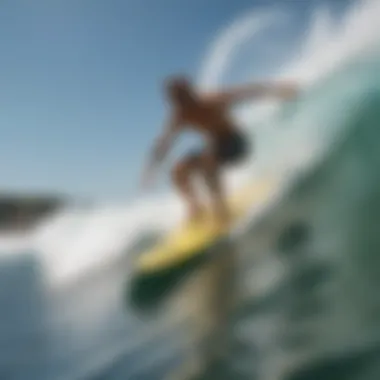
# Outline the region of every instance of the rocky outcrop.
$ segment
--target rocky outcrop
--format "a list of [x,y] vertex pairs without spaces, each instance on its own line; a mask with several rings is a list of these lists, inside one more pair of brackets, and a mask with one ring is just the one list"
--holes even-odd
[[63,197],[51,195],[19,195],[1,194],[0,192],[0,232],[5,231],[24,230],[32,227],[40,220],[64,205],[66,201]]

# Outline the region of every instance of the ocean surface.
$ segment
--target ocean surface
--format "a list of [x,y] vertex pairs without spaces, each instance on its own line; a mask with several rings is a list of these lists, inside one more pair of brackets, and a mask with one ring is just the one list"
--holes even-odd
[[[306,85],[300,98],[283,105],[243,109],[238,115],[257,145],[256,156],[239,173],[231,175],[231,186],[236,186],[249,179],[276,178],[277,184],[268,202],[253,207],[248,218],[230,240],[238,256],[236,309],[231,315],[235,344],[229,355],[223,377],[236,379],[281,380],[380,380],[380,236],[379,232],[380,218],[380,55],[379,2],[367,1],[348,11],[339,28],[326,21],[325,13],[315,18],[295,61],[284,67],[277,76],[292,75]],[[133,260],[142,250],[178,222],[183,216],[180,201],[169,193],[166,197],[144,199],[131,205],[100,205],[89,208],[60,210],[24,236],[1,236],[0,244],[0,380],[80,380],[163,379],[181,363],[197,354],[190,326],[202,323],[209,306],[204,295],[208,280],[215,269],[213,261],[190,271],[174,285],[167,285],[142,308],[130,301]],[[220,374],[205,378],[222,378]],[[167,216],[162,223],[162,211]]]

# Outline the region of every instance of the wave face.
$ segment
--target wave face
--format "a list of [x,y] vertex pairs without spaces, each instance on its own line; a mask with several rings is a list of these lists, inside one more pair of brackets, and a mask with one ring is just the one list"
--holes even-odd
[[[339,379],[379,379],[380,370],[376,361],[378,347],[380,306],[377,295],[379,280],[378,238],[379,186],[380,57],[378,53],[378,33],[374,32],[380,12],[379,3],[368,1],[348,13],[339,36],[332,38],[331,24],[325,13],[317,17],[297,60],[278,75],[292,74],[308,85],[300,100],[281,106],[244,109],[237,115],[256,140],[256,157],[238,173],[230,176],[231,186],[269,173],[281,179],[282,198],[257,223],[253,220],[241,238],[246,256],[242,278],[248,290],[237,317],[238,331],[254,348],[246,363],[235,364],[260,379]],[[159,379],[185,350],[181,337],[183,316],[168,309],[153,320],[140,320],[124,308],[120,295],[130,271],[129,264],[139,245],[171,228],[182,216],[181,203],[170,193],[165,197],[145,199],[130,205],[108,205],[85,209],[66,209],[46,220],[27,236],[2,238],[0,245],[1,256],[0,275],[1,343],[6,349],[0,363],[0,378],[25,379]]]
[[[380,159],[379,148],[380,86],[378,69],[380,61],[375,60],[355,64],[339,72],[318,90],[314,103],[328,101],[333,93],[336,106],[342,100],[347,108],[343,128],[335,136],[333,142],[312,168],[302,174],[288,190],[283,199],[264,216],[246,235],[246,255],[249,263],[242,266],[249,269],[245,280],[252,289],[260,289],[259,295],[248,297],[243,303],[238,321],[241,328],[240,335],[250,342],[256,342],[255,367],[247,366],[258,379],[316,379],[377,379],[380,375],[378,360],[380,341],[380,304],[377,292],[380,271],[378,249],[380,243],[376,227],[379,218],[380,204],[378,200],[380,177],[377,167]],[[335,98],[341,90],[341,96]]]

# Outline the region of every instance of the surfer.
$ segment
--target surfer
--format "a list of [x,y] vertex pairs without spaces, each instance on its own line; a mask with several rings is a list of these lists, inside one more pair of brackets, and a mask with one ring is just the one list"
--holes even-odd
[[199,93],[188,78],[180,76],[170,78],[166,81],[165,86],[171,109],[165,128],[155,143],[151,156],[142,181],[144,187],[151,185],[157,165],[162,162],[179,133],[189,128],[201,134],[205,139],[205,147],[189,153],[176,164],[172,171],[172,182],[183,197],[188,206],[190,220],[195,220],[203,215],[203,206],[198,197],[193,185],[194,175],[199,175],[209,190],[214,206],[214,214],[218,223],[226,223],[229,219],[229,211],[226,203],[223,185],[221,179],[221,173],[226,166],[241,163],[246,157],[250,149],[248,141],[242,132],[233,121],[229,111],[232,106],[240,102],[256,98],[273,97],[278,97],[282,99],[289,99],[294,97],[298,89],[293,82],[271,83],[256,83],[211,93]]

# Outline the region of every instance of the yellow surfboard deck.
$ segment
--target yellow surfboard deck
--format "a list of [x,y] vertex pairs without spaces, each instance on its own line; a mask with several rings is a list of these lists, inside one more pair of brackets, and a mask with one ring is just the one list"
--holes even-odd
[[274,181],[268,180],[257,182],[249,183],[236,193],[229,199],[230,209],[232,213],[232,217],[229,225],[222,228],[218,227],[211,217],[211,213],[206,214],[204,218],[198,222],[194,223],[186,222],[171,232],[160,242],[152,249],[142,254],[138,259],[136,269],[140,274],[151,274],[167,269],[185,262],[197,255],[201,254],[203,250],[209,246],[220,237],[227,233],[230,229],[248,210],[254,203],[261,203],[267,199],[274,184]]

